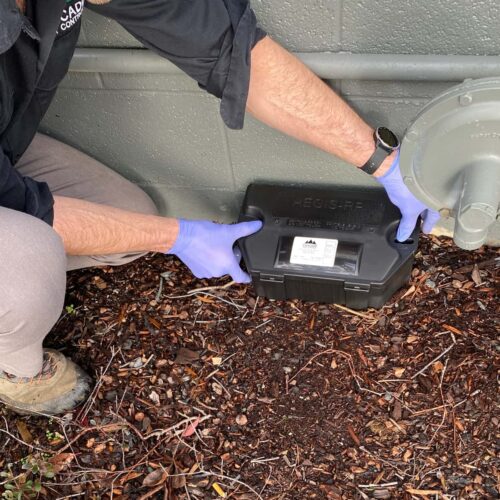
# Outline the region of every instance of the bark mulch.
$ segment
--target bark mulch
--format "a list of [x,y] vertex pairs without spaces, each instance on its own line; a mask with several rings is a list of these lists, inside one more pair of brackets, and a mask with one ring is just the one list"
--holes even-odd
[[69,274],[66,310],[46,343],[67,353],[95,377],[96,388],[83,408],[61,418],[20,417],[0,408],[0,481],[6,498],[58,498],[205,499],[221,498],[246,499],[499,498],[499,413],[498,383],[499,353],[498,250],[485,248],[474,252],[459,251],[449,240],[422,238],[411,282],[382,309],[356,312],[333,305],[256,298],[251,287],[228,284],[228,280],[196,281],[176,259],[156,254],[123,267],[86,270]]

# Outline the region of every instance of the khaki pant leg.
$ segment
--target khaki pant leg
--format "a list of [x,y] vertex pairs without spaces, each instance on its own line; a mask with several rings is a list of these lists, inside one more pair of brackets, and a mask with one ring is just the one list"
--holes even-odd
[[[48,136],[37,134],[30,146],[16,166],[22,174],[38,180],[47,182],[53,194],[63,196],[81,199],[130,211],[148,214],[157,214],[157,210],[152,200],[143,190],[101,163],[85,154]],[[128,253],[129,254],[81,256],[68,256],[68,270],[107,265],[120,265],[133,261],[145,253]]]
[[66,282],[66,258],[62,241],[53,229],[43,221],[23,213],[0,207],[0,370],[22,377],[32,377],[41,370],[43,358],[42,349],[42,342],[60,316],[64,301]]

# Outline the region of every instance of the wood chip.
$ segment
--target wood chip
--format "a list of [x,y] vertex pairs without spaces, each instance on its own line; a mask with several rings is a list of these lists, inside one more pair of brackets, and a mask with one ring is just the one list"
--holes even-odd
[[438,495],[442,495],[442,491],[440,490],[422,490],[410,488],[407,488],[406,491],[407,492],[413,495],[421,496]]
[[195,351],[185,348],[180,348],[174,361],[177,364],[184,365],[191,364],[199,360],[200,356],[199,352]]
[[361,445],[361,442],[354,430],[354,428],[350,425],[348,425],[347,429],[350,436],[358,447]]
[[396,421],[400,420],[402,416],[402,407],[401,403],[397,400],[395,400],[392,412],[392,418]]

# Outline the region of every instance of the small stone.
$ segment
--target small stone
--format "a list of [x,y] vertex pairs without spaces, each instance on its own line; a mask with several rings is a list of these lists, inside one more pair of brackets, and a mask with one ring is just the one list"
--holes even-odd
[[436,284],[433,280],[429,279],[428,278],[425,282],[425,286],[432,289],[436,289]]
[[116,400],[117,396],[117,391],[113,390],[109,391],[108,390],[105,394],[105,399],[108,401],[113,402]]
[[223,392],[223,391],[220,385],[219,384],[214,382],[213,384],[212,382],[212,389],[217,395],[221,396]]
[[93,461],[95,457],[93,455],[89,454],[84,454],[79,456],[79,459],[82,463],[87,464],[91,464]]
[[292,372],[292,368],[288,367],[283,367],[283,371],[288,374]]
[[240,426],[245,426],[248,422],[248,420],[246,416],[242,414],[241,414],[236,417],[236,423]]
[[215,366],[219,366],[221,365],[223,361],[222,357],[213,357],[212,360],[212,364]]

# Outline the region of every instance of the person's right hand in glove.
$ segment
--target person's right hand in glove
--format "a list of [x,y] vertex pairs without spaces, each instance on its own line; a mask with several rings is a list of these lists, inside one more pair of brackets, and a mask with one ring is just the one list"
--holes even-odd
[[402,215],[402,218],[397,232],[396,239],[401,242],[406,241],[411,235],[417,223],[419,216],[421,216],[423,221],[422,229],[424,233],[429,233],[440,218],[440,214],[428,208],[411,193],[405,184],[401,174],[399,162],[399,155],[398,153],[392,165],[386,173],[381,176],[376,178],[384,187],[392,203],[398,207]]
[[250,276],[240,268],[240,256],[233,248],[235,242],[239,239],[250,235],[261,229],[263,223],[259,221],[245,222],[233,225],[221,224],[200,220],[189,220],[179,219],[179,233],[174,244],[168,253],[173,254],[180,258],[197,278],[209,278],[218,277],[229,274],[235,282],[246,283],[252,282]]

